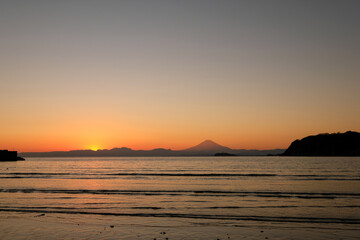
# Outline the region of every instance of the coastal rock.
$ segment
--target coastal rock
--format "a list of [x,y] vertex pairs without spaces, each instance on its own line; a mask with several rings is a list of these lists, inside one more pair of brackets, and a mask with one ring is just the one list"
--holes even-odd
[[17,156],[17,151],[0,150],[0,161],[14,161],[25,160],[24,158]]
[[300,140],[296,140],[292,142],[288,149],[281,155],[286,156],[360,156],[360,133],[351,131],[349,131],[344,133],[322,134],[311,136],[306,137]]

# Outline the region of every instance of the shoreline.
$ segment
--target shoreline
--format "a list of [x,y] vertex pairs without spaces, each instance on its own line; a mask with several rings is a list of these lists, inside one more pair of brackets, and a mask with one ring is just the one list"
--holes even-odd
[[188,239],[257,239],[292,239],[296,240],[309,239],[357,239],[359,231],[355,226],[351,226],[344,224],[338,224],[330,226],[326,224],[288,223],[252,223],[241,221],[211,221],[199,219],[188,220],[180,219],[166,219],[137,217],[85,216],[64,216],[64,214],[16,213],[4,213],[0,215],[0,238],[4,240],[9,239],[19,240],[32,238],[33,239],[45,240],[52,236],[52,239],[114,239],[138,239],[151,240],[155,239],[159,240]]

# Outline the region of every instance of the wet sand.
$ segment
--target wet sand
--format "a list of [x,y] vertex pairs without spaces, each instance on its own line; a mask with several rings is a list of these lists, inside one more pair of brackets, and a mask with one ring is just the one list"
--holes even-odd
[[36,239],[40,240],[57,239],[132,239],[155,240],[196,239],[223,239],[303,239],[356,239],[360,232],[357,225],[340,225],[336,226],[327,224],[321,224],[316,227],[311,224],[268,223],[248,222],[211,221],[175,219],[165,219],[137,217],[127,218],[128,217],[87,216],[56,214],[22,213],[12,213],[2,212],[0,215],[0,239],[5,240]]

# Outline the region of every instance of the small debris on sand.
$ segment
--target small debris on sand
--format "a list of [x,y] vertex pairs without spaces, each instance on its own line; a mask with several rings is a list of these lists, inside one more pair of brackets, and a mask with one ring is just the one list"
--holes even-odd
[[36,216],[33,217],[41,217],[46,215],[44,213]]

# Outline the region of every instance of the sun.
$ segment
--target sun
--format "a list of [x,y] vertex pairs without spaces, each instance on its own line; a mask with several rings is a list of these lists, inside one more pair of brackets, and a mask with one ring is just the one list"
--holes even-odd
[[100,150],[98,149],[101,149],[101,147],[97,145],[92,145],[87,148],[94,151]]

